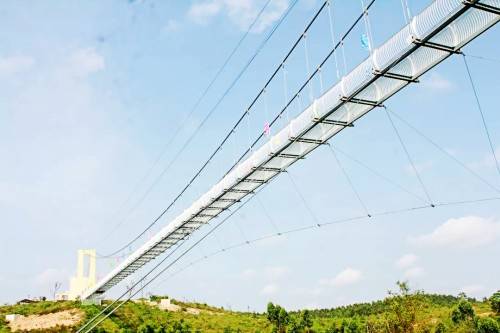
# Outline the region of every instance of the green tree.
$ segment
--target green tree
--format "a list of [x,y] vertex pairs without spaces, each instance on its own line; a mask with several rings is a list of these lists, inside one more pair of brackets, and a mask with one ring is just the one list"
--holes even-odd
[[270,302],[267,307],[267,318],[274,326],[274,331],[278,333],[286,333],[286,328],[290,321],[290,317],[286,310],[279,305],[275,305]]
[[363,326],[360,320],[359,321],[359,317],[354,317],[356,318],[352,318],[344,319],[342,320],[340,328],[340,332],[345,333],[362,333],[365,331]]
[[470,302],[464,299],[463,299],[459,301],[458,305],[454,307],[451,313],[451,318],[453,322],[453,323],[457,324],[464,321],[468,321],[473,319],[475,315],[473,308]]
[[303,333],[303,331],[304,331],[300,321],[296,318],[291,318],[289,322],[289,324],[288,333]]
[[288,333],[311,333],[314,331],[312,330],[313,322],[311,312],[308,310],[303,310],[298,313],[298,316],[290,318],[289,323]]
[[339,325],[333,324],[324,332],[326,333],[361,333],[370,332],[370,330],[366,327],[365,326],[358,317],[353,317],[355,318],[343,318]]
[[499,290],[492,295],[489,300],[491,305],[492,310],[497,314],[500,314],[500,290]]
[[389,305],[390,311],[387,317],[388,330],[392,333],[412,333],[415,331],[415,327],[418,312],[424,307],[424,300],[423,293],[420,291],[411,292],[408,282],[402,282],[398,281],[397,285],[400,291],[396,292],[389,291],[389,296],[386,300]]
[[306,309],[307,310],[301,311],[300,316],[300,326],[303,330],[303,331],[307,333],[311,333],[312,331],[313,322],[311,313],[310,311]]

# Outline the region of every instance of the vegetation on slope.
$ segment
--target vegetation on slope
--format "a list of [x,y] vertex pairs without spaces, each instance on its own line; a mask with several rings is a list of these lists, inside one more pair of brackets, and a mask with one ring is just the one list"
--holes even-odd
[[[213,332],[234,333],[239,332],[260,333],[355,333],[359,332],[408,333],[443,333],[447,332],[500,333],[500,292],[495,293],[490,299],[479,301],[468,298],[463,294],[458,297],[426,294],[420,291],[411,291],[406,283],[398,283],[398,292],[392,292],[383,300],[328,309],[289,312],[278,304],[269,303],[266,313],[235,312],[197,303],[188,303],[171,300],[175,304],[181,307],[181,311],[175,312],[161,310],[157,305],[162,297],[154,296],[149,300],[128,302],[96,328],[92,332],[129,333],[135,332],[144,333],[178,333]],[[0,333],[10,332],[4,314],[15,313],[26,315],[50,313],[80,307],[85,313],[88,320],[102,310],[103,306],[84,306],[76,302],[39,302],[32,304],[0,307]],[[74,332],[75,328],[57,327],[43,332]],[[198,314],[186,311],[193,308],[200,310]]]

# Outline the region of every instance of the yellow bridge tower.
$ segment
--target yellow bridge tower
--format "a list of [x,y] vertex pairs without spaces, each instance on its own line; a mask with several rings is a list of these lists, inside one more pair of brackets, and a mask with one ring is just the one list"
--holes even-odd
[[[69,291],[57,295],[56,299],[67,300],[75,300],[79,298],[83,291],[90,288],[94,287],[96,283],[96,253],[95,249],[78,249],[78,255],[77,270],[76,275],[70,279],[70,286]],[[85,258],[88,258],[88,265],[89,266],[85,267]]]

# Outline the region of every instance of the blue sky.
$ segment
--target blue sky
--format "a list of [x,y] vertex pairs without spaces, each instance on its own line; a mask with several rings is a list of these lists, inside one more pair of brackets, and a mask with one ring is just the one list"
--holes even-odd
[[[191,119],[149,174],[146,173],[265,1],[204,0],[180,2],[132,1],[39,2],[28,5],[13,0],[0,3],[0,154],[0,208],[2,223],[0,238],[1,281],[0,302],[10,302],[26,296],[49,295],[55,280],[66,284],[76,268],[76,249],[93,248],[107,254],[125,243],[153,220],[201,165],[257,93],[322,2],[311,0],[299,1],[245,74],[176,162],[158,181],[159,175],[234,78],[291,2],[287,0],[273,0]],[[461,290],[480,298],[497,290],[500,267],[494,263],[500,252],[500,219],[497,200],[395,214],[276,237],[212,257],[167,280],[167,274],[145,291],[234,308],[262,310],[270,299],[290,308],[325,307],[380,298],[399,280],[408,279],[412,286],[434,292],[458,294]],[[260,202],[253,200],[218,232],[171,269],[172,273],[201,256],[242,241],[311,224],[358,216],[364,213],[329,149],[321,148],[289,171],[315,215],[310,214],[285,174],[259,193]],[[391,108],[496,187],[500,184],[461,57],[452,57],[386,103]],[[420,197],[423,192],[383,111],[375,110],[333,139],[332,144]],[[436,203],[494,197],[498,194],[395,119],[429,194]],[[279,77],[256,107],[252,116],[172,211],[152,231],[157,231],[217,181],[221,175],[284,103],[283,78]],[[339,158],[371,214],[422,205],[421,201],[374,175],[339,151]],[[500,86],[500,62],[468,58],[496,151],[500,152],[500,121],[495,98]],[[405,24],[399,0],[378,0],[369,13],[376,47]],[[331,47],[327,16],[322,15],[308,37],[308,55],[312,69]],[[467,46],[464,53],[500,59],[499,27],[494,27]],[[289,62],[287,87],[290,95],[307,76],[304,47],[299,47]],[[334,7],[336,35],[344,31],[361,9],[357,1],[337,1]],[[359,40],[364,28],[360,24],[346,43],[347,68],[352,68],[367,55]],[[324,70],[324,86],[329,86],[337,80],[332,62]],[[99,260],[98,275],[103,276],[118,260]],[[409,1],[411,12],[418,13],[429,1]],[[306,93],[300,104],[293,105],[291,115],[297,114],[309,101]],[[140,205],[135,205],[153,182],[154,188]],[[313,81],[312,94],[320,94],[320,81]],[[121,293],[126,283],[115,288],[111,295]],[[146,240],[149,233],[134,248]]]

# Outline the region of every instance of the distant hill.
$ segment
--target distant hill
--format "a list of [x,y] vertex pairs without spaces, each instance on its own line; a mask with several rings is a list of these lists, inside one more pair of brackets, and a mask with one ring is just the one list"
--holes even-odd
[[[278,305],[269,303],[267,313],[254,313],[230,311],[200,303],[186,303],[160,296],[152,296],[149,300],[143,299],[128,302],[91,332],[142,333],[170,333],[221,332],[225,333],[238,332],[259,332],[298,333],[302,332],[333,333],[379,332],[390,333],[423,332],[459,332],[500,333],[500,317],[494,299],[479,301],[464,297],[427,294],[420,292],[411,292],[403,282],[398,292],[389,294],[386,299],[369,303],[356,304],[328,309],[309,310],[289,312]],[[4,306],[0,307],[0,333],[11,332],[75,332],[78,327],[101,310],[109,301],[100,306],[64,301],[59,302],[42,301],[34,303]],[[500,292],[494,296],[500,302]]]

